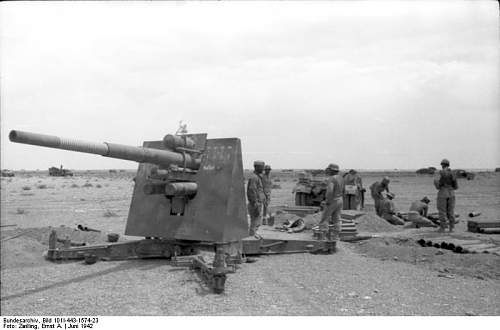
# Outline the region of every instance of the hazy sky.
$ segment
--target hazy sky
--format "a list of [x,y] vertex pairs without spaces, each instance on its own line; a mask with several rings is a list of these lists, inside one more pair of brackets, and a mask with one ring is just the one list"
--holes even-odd
[[134,168],[137,164],[95,156],[11,143],[7,136],[11,128],[94,141],[141,145],[143,140],[158,140],[168,133],[174,133],[180,120],[186,121],[190,132],[206,132],[211,137],[239,137],[242,141],[244,165],[249,168],[255,159],[263,159],[275,168],[323,168],[332,161],[344,168],[379,169],[412,169],[427,166],[437,166],[443,157],[450,159],[453,168],[490,168],[500,166],[499,35],[498,3],[494,1],[478,2],[373,2],[302,2],[117,3],[1,3],[1,167],[15,169],[42,169],[61,164],[73,169]]

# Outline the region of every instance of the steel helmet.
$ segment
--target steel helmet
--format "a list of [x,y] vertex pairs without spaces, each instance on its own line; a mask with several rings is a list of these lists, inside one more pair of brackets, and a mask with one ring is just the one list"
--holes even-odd
[[331,163],[331,164],[328,165],[326,169],[328,170],[337,171],[338,173],[339,169],[339,166],[336,164]]

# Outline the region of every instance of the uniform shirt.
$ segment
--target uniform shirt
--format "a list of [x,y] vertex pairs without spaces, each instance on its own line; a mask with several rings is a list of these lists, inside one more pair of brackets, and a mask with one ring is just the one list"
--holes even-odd
[[264,194],[267,196],[269,196],[271,195],[272,181],[270,175],[271,174],[264,174],[266,173],[262,174],[262,181]]
[[382,200],[380,208],[381,216],[384,217],[384,215],[391,215],[395,214],[395,206],[393,201],[387,198],[386,198]]
[[434,184],[438,192],[438,198],[447,198],[455,196],[454,190],[458,189],[457,178],[456,180],[456,175],[450,168],[446,168],[442,170],[440,170],[434,179]]
[[339,175],[335,175],[331,177],[330,177],[327,182],[327,187],[325,196],[325,200],[327,204],[337,199],[338,199],[342,198],[344,190],[344,185],[342,177]]
[[371,194],[374,199],[382,199],[383,197],[382,193],[384,190],[388,192],[389,192],[388,185],[385,185],[380,182],[375,182],[370,186]]
[[261,176],[255,172],[253,172],[248,180],[247,189],[247,198],[250,203],[259,203],[263,202],[265,197],[264,194],[262,180]]
[[421,201],[416,201],[412,203],[409,210],[418,212],[419,214],[423,216],[427,216],[428,208],[428,204]]
[[347,185],[355,185],[360,189],[362,188],[362,184],[361,177],[360,177],[356,174],[352,174],[348,173],[344,178],[344,184]]

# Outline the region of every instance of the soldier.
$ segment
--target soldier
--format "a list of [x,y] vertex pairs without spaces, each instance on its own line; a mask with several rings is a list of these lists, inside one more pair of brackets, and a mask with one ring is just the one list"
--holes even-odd
[[396,209],[393,200],[395,196],[393,193],[388,192],[387,194],[386,192],[386,198],[381,200],[380,205],[380,209],[381,217],[386,220],[390,223],[394,225],[404,225],[404,220],[396,216]]
[[436,227],[436,226],[432,221],[427,218],[428,209],[428,205],[431,201],[426,196],[419,201],[416,201],[411,204],[408,215],[408,221],[415,223],[417,227],[421,226]]
[[381,202],[384,197],[383,197],[382,193],[384,190],[388,193],[390,192],[389,190],[389,186],[388,186],[390,181],[388,177],[386,175],[382,180],[381,182],[376,181],[378,182],[373,183],[370,187],[371,194],[373,199],[374,199],[376,214],[379,216],[381,216],[380,208]]
[[446,224],[448,223],[450,232],[453,232],[455,221],[454,217],[455,199],[455,195],[454,190],[458,189],[456,174],[449,168],[450,162],[446,159],[442,159],[441,164],[442,168],[434,178],[434,185],[438,191],[437,198],[437,207],[439,215],[440,225],[439,232],[444,232],[446,228]]
[[263,224],[267,224],[269,217],[269,208],[271,196],[272,182],[270,175],[271,169],[270,165],[265,165],[264,169],[264,173],[262,176],[263,189],[265,197],[265,199],[263,203]]
[[249,236],[255,236],[257,237],[256,233],[258,228],[261,224],[262,218],[262,208],[265,197],[263,187],[262,178],[261,176],[265,165],[263,161],[254,161],[254,171],[248,180],[247,188],[248,210],[250,217],[250,221]]
[[357,210],[361,199],[361,192],[363,188],[362,186],[362,182],[361,178],[353,168],[344,176],[344,182],[345,190],[343,198],[343,208],[347,210]]
[[333,225],[333,234],[330,238],[330,240],[338,240],[340,232],[340,215],[343,204],[342,195],[343,197],[344,186],[342,177],[338,175],[339,171],[339,166],[335,164],[329,164],[325,171],[326,174],[330,177],[327,182],[327,187],[325,199],[325,206],[319,224],[319,228],[323,233],[327,232],[329,224]]

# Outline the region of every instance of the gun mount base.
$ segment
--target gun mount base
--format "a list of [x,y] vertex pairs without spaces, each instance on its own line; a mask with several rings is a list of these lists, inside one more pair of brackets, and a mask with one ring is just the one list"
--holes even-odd
[[[171,260],[173,266],[184,267],[189,267],[199,273],[201,278],[212,291],[219,294],[224,292],[227,274],[235,272],[238,264],[246,262],[246,256],[304,253],[321,254],[330,254],[335,252],[336,241],[265,239],[258,239],[251,237],[245,238],[239,242],[222,244],[160,239],[162,238],[149,238],[138,240],[103,244],[99,245],[73,246],[70,241],[66,239],[62,247],[57,247],[57,242],[61,242],[55,231],[52,231],[49,238],[49,248],[44,255],[48,260],[55,261],[84,260],[88,264],[92,264],[99,260],[107,261],[150,258],[163,258]],[[215,252],[213,262],[208,262],[199,254],[201,250]]]

